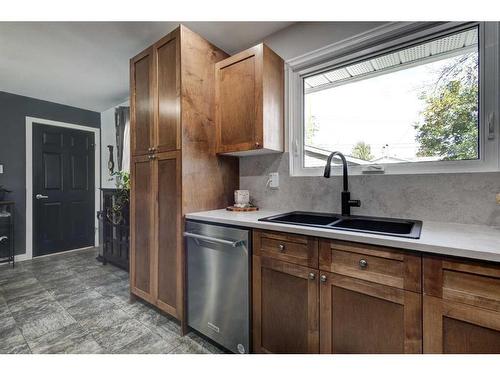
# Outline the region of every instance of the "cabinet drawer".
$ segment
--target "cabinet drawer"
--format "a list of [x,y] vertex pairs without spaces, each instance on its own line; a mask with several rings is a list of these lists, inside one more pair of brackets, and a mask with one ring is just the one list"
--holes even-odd
[[424,294],[441,298],[445,300],[462,303],[500,312],[500,266],[495,264],[486,263],[435,257],[425,257],[423,262],[424,268]]
[[312,237],[276,232],[254,230],[253,235],[253,243],[254,255],[261,256],[265,256],[300,265],[316,268],[318,267],[318,240]]
[[319,252],[319,266],[321,270],[373,282],[384,285],[417,292],[421,291],[421,260],[420,256],[407,253],[382,247],[334,240],[321,240]]

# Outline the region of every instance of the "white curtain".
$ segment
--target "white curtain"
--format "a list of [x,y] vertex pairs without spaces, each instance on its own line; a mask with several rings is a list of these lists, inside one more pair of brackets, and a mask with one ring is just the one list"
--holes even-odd
[[125,125],[124,134],[123,147],[122,166],[122,170],[126,172],[130,172],[130,121],[128,116]]

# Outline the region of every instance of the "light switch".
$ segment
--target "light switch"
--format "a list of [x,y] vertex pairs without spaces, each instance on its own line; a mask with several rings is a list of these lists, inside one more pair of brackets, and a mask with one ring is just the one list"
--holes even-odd
[[3,174],[4,173],[3,164],[0,164],[0,174]]
[[500,193],[497,193],[496,196],[496,204],[499,204],[500,206]]

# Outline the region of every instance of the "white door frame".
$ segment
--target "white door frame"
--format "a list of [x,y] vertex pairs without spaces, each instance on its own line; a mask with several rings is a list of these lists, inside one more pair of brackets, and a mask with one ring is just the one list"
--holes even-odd
[[[94,132],[94,151],[95,155],[94,159],[95,191],[95,211],[100,211],[100,155],[101,151],[100,142],[100,129],[86,126],[44,119],[26,116],[26,250],[25,254],[16,255],[16,261],[21,260],[32,259],[33,255],[33,167],[32,163],[33,151],[33,139],[32,135],[33,123],[52,126],[68,128],[90,132]],[[95,234],[94,245],[99,246],[99,234],[98,229],[99,223],[96,215],[94,215],[95,229]]]

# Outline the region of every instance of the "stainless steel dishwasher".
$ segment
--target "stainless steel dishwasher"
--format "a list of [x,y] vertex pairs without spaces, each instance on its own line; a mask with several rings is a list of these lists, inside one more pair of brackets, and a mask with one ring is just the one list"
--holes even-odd
[[194,221],[187,221],[185,231],[187,255],[187,321],[189,326],[200,332],[234,353],[248,353],[250,349],[250,265],[251,258],[249,230],[232,227],[207,224]]

